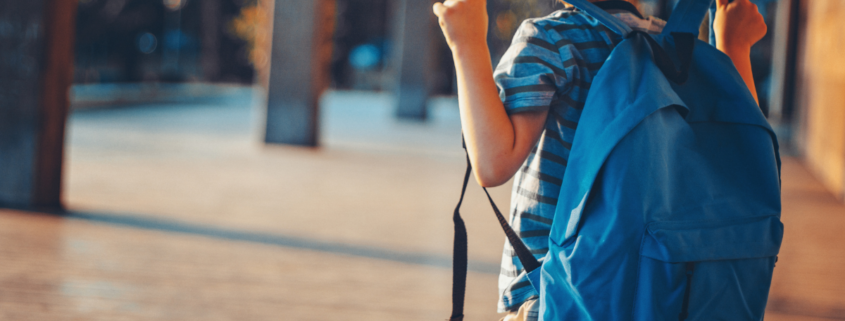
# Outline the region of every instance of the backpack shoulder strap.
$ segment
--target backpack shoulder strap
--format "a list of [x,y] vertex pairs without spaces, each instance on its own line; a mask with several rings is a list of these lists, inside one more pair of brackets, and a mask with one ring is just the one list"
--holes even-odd
[[[711,7],[713,0],[680,0],[673,11],[667,24],[663,29],[662,34],[667,35],[671,33],[689,33],[697,36],[699,32],[699,27],[705,14]],[[587,0],[567,0],[567,2],[591,16],[616,33],[625,37],[633,30],[623,22],[598,7]]]
[[672,12],[668,21],[662,32],[663,35],[668,35],[672,33],[688,33],[697,37],[699,33],[699,28],[706,12],[710,9],[713,0],[681,0]]

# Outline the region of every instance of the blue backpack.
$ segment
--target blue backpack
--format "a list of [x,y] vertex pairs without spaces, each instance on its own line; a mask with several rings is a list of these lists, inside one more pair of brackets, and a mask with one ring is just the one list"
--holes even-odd
[[[550,234],[549,253],[539,262],[530,254],[495,206],[495,211],[540,297],[540,320],[762,320],[783,231],[780,219],[780,159],[775,135],[728,56],[696,38],[700,23],[713,0],[680,0],[662,33],[654,37],[632,29],[586,0],[566,0],[591,16],[625,39],[616,46],[593,81],[574,139]],[[463,285],[460,274],[465,275],[465,232],[456,207],[456,241],[452,320],[462,319]]]

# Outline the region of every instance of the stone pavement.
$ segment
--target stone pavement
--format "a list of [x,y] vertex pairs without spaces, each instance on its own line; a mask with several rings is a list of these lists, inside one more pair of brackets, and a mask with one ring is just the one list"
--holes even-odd
[[[65,217],[0,209],[0,320],[444,320],[450,312],[452,213],[464,168],[455,100],[446,98],[435,99],[431,107],[432,120],[423,124],[393,120],[389,96],[375,93],[331,92],[324,97],[321,149],[261,145],[261,108],[249,88],[236,88],[220,99],[75,111],[70,120],[65,201],[70,213]],[[845,234],[838,231],[845,221],[845,207],[833,199],[794,159],[786,158],[783,171],[786,238],[773,283],[768,321],[845,319],[845,279],[843,273]],[[471,262],[467,296],[467,320],[498,320],[495,308],[497,273],[504,238],[479,187],[472,185],[463,212],[469,228]],[[509,184],[490,190],[500,207],[507,207],[510,189]]]

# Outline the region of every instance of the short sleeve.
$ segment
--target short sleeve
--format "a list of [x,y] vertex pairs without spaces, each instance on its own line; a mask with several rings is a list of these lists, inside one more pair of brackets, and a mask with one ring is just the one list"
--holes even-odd
[[547,110],[556,94],[565,92],[571,75],[567,75],[567,71],[563,63],[566,59],[562,57],[560,51],[544,29],[531,20],[525,20],[517,31],[510,46],[501,59],[494,73],[494,78],[498,87],[500,97],[508,114],[531,111],[540,111]]

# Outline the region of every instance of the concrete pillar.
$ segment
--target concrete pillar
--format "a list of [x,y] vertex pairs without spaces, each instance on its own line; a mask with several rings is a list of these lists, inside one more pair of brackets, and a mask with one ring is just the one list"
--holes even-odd
[[431,7],[434,2],[426,0],[394,0],[393,44],[392,63],[396,73],[394,92],[397,100],[396,113],[397,117],[404,118],[422,120],[426,119],[426,107],[430,92],[429,75],[433,67],[431,33],[433,27],[434,19]]
[[267,117],[265,139],[266,143],[272,143],[314,146],[318,145],[318,109],[319,97],[329,83],[329,64],[331,56],[331,45],[336,9],[334,0],[277,0],[275,4],[268,95]]
[[68,110],[68,90],[72,80],[74,32],[77,1],[65,0],[32,0],[28,1],[0,0],[0,207],[39,207],[60,208],[62,168],[65,124]]

